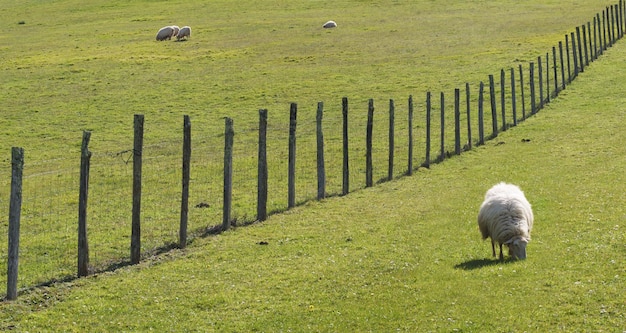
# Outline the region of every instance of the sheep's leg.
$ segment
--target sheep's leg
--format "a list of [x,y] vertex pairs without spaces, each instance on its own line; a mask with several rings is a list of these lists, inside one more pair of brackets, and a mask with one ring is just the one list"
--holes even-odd
[[492,256],[495,257],[496,255],[495,248],[495,244],[493,240],[493,238],[491,242],[492,246]]
[[[499,258],[501,261],[504,260],[503,252],[502,248],[502,244],[500,242],[499,246],[500,244],[500,251]],[[495,257],[495,254],[494,255]]]

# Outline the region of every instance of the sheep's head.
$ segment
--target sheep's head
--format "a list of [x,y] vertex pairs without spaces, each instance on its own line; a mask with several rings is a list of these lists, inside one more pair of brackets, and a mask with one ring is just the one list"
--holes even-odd
[[521,260],[526,259],[526,247],[528,243],[529,240],[523,237],[516,237],[504,243],[508,246],[509,250],[509,255],[511,256],[515,259],[519,259]]

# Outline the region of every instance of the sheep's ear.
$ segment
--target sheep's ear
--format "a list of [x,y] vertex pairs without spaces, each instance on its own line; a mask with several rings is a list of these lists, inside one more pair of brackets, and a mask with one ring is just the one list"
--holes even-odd
[[503,244],[506,245],[511,245],[509,244],[513,243],[513,239],[511,239],[507,241]]

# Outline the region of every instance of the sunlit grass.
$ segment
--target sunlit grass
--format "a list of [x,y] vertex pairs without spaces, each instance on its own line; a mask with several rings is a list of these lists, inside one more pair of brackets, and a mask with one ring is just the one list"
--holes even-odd
[[[314,113],[317,101],[325,102],[325,138],[328,146],[329,192],[339,194],[341,97],[350,99],[351,189],[364,189],[365,123],[368,99],[375,99],[375,159],[374,182],[386,177],[388,107],[390,98],[396,100],[397,137],[396,176],[405,172],[406,103],[409,95],[414,95],[416,114],[416,167],[423,161],[425,91],[432,91],[435,110],[439,107],[439,92],[445,91],[447,110],[452,110],[453,89],[470,82],[475,109],[478,83],[510,67],[536,60],[579,24],[585,23],[608,4],[600,1],[564,5],[560,2],[508,4],[496,2],[478,5],[433,2],[374,4],[347,2],[294,2],[257,6],[248,1],[199,3],[146,2],[81,4],[66,2],[9,5],[0,15],[8,30],[0,37],[3,120],[0,136],[5,154],[0,170],[5,176],[0,212],[7,217],[10,146],[25,147],[26,156],[20,288],[74,274],[80,138],[84,129],[93,133],[90,149],[94,152],[90,201],[89,223],[92,264],[98,269],[129,255],[132,164],[127,153],[132,147],[132,115],[140,113],[146,116],[144,199],[144,252],[176,241],[180,199],[180,152],[182,148],[182,115],[189,114],[192,120],[193,151],[191,204],[209,203],[209,209],[191,209],[190,225],[195,231],[221,222],[221,177],[224,117],[234,117],[236,136],[234,219],[254,220],[256,199],[256,145],[259,108],[269,108],[270,212],[286,209],[286,156],[289,102],[299,103],[298,156],[299,204],[315,197]],[[154,42],[155,30],[166,24],[189,24],[195,29],[189,42]],[[340,24],[336,30],[323,30],[319,26],[330,17]],[[303,309],[318,310],[325,307],[302,303]],[[439,149],[434,145],[431,156],[436,157]],[[588,122],[582,121],[572,126],[585,127]],[[448,133],[446,150],[452,141]]]

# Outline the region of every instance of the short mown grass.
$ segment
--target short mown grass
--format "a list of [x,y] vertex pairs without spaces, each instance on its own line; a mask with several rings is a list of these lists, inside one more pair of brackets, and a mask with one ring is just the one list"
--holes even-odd
[[[623,330],[624,240],[623,136],[624,116],[619,88],[625,77],[618,62],[626,52],[617,44],[541,113],[482,147],[407,177],[343,197],[314,202],[272,217],[267,222],[212,237],[196,239],[190,248],[147,260],[139,266],[22,292],[18,301],[1,304],[2,327],[28,331],[128,331],[132,330],[263,331],[428,331]],[[66,1],[53,3],[20,3],[0,12],[3,21],[15,22],[2,37],[2,102],[5,116],[0,135],[6,155],[2,173],[8,174],[9,146],[25,146],[27,156],[20,284],[21,288],[74,272],[78,155],[82,130],[91,130],[95,164],[92,179],[92,261],[99,266],[127,255],[130,215],[128,149],[132,147],[132,114],[145,113],[150,159],[144,209],[146,250],[175,239],[179,204],[178,148],[183,114],[191,114],[199,150],[195,169],[221,158],[220,144],[224,116],[234,117],[239,147],[255,147],[258,108],[269,108],[277,144],[285,141],[288,102],[299,102],[302,119],[313,119],[314,104],[321,100],[337,112],[340,98],[348,95],[360,120],[369,97],[383,108],[389,98],[404,99],[409,95],[422,96],[428,90],[447,91],[466,82],[475,83],[500,70],[537,57],[608,4],[589,2],[564,7],[562,2],[473,4],[317,2],[269,3],[260,10],[248,2],[174,3],[170,2],[92,3],[88,6]],[[527,262],[492,262],[488,242],[480,242],[474,218],[485,190],[500,179],[514,182],[523,187],[536,212],[537,222]],[[191,41],[158,43],[153,40],[158,27],[173,23],[194,27]],[[190,223],[197,228],[215,223],[220,210],[195,212]],[[192,203],[220,197],[219,184],[196,188]],[[340,23],[332,32],[318,28],[329,17]],[[212,174],[196,174],[198,183],[216,182]],[[235,206],[247,215],[254,207]],[[239,174],[239,183],[255,175]],[[49,200],[48,188],[60,196]],[[240,151],[246,157],[255,149]],[[275,172],[285,171],[279,162]]]

